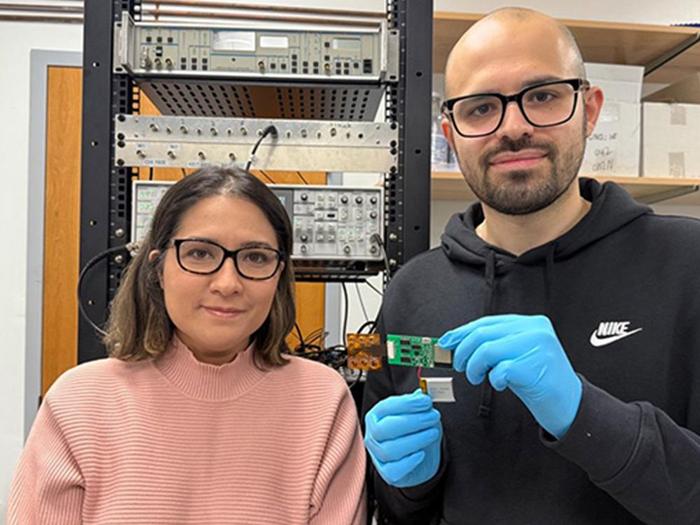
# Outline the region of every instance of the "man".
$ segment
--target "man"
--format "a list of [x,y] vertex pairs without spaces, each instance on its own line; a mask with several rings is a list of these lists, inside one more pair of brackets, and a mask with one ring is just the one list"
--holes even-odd
[[364,403],[367,448],[372,459],[375,496],[386,523],[620,524],[627,523],[700,523],[700,295],[699,291],[700,223],[693,219],[656,216],[616,186],[577,178],[587,137],[592,133],[604,99],[601,90],[586,83],[581,55],[568,29],[540,13],[522,9],[503,9],[480,20],[457,43],[448,60],[443,128],[467,182],[481,202],[449,220],[440,247],[412,259],[392,280],[385,296],[380,327],[383,333],[441,337],[438,344],[452,352],[453,368],[422,370],[422,376],[451,376],[456,403],[436,403],[418,390],[416,369],[389,366],[369,376]]

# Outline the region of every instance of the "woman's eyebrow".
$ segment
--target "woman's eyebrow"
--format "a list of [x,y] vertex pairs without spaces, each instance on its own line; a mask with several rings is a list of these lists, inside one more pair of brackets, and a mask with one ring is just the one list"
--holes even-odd
[[259,247],[263,247],[275,249],[270,243],[263,241],[249,241],[244,243],[243,243],[239,246],[240,248]]

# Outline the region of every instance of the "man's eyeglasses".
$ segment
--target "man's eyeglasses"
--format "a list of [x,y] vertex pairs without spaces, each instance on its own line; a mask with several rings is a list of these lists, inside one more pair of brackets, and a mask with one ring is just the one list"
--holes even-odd
[[264,280],[272,278],[279,268],[283,258],[282,252],[268,247],[245,247],[234,250],[228,250],[222,246],[212,241],[204,239],[190,238],[186,239],[174,239],[172,243],[176,250],[176,256],[179,266],[185,271],[196,274],[207,275],[217,272],[223,265],[227,258],[231,258],[237,271],[241,277],[251,280]]
[[516,94],[508,96],[497,93],[476,94],[453,98],[445,101],[442,106],[442,112],[447,114],[458,134],[468,138],[482,137],[494,133],[503,121],[508,102],[517,102],[523,116],[534,127],[548,127],[560,125],[571,119],[575,112],[579,92],[587,89],[591,86],[587,80],[575,78],[547,82],[528,87]]

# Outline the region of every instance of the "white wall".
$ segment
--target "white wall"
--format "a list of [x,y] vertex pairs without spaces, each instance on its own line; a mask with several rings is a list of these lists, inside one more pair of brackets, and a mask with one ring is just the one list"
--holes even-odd
[[23,444],[24,430],[24,382],[26,286],[28,153],[29,149],[30,49],[48,49],[66,51],[82,51],[82,27],[76,25],[0,22],[0,62],[2,69],[0,84],[0,156],[4,165],[0,175],[0,223],[6,251],[0,258],[0,289],[2,293],[0,304],[0,332],[4,342],[0,349],[0,517],[0,521],[4,521],[7,490],[14,465]]
[[[7,490],[12,471],[23,442],[24,386],[25,314],[27,231],[27,198],[30,49],[44,49],[66,51],[80,51],[82,47],[82,32],[80,27],[69,25],[0,22],[0,62],[2,69],[0,88],[0,152],[3,164],[0,198],[0,223],[5,246],[10,247],[0,259],[0,289],[2,293],[0,304],[0,332],[5,342],[0,349],[0,515],[4,519]],[[665,24],[700,21],[700,2],[693,0],[660,3],[656,0],[593,0],[585,3],[575,0],[533,0],[516,4],[539,9],[551,15],[564,18]],[[384,0],[293,0],[294,5],[382,11]],[[435,0],[435,8],[442,11],[485,12],[513,3],[496,1]],[[449,215],[464,208],[464,203],[435,201],[432,214],[431,237],[434,246]],[[353,284],[351,287],[351,327],[363,320]],[[373,291],[364,291],[369,315],[373,315],[378,303]],[[696,206],[678,208],[679,212],[700,215]],[[270,4],[269,0],[247,0],[247,3]]]
[[[438,11],[449,11],[475,13],[485,13],[497,8],[509,6],[521,6],[540,10],[552,16],[560,18],[637,23],[669,24],[687,22],[697,22],[700,18],[700,4],[695,0],[679,0],[662,4],[655,0],[590,0],[586,2],[575,0],[539,0],[517,1],[481,0],[434,0],[434,9]],[[307,7],[334,8],[359,11],[384,11],[384,0],[290,0],[284,4]],[[245,4],[258,5],[268,5],[272,3],[268,0],[246,0]],[[216,0],[225,4],[227,0]]]
[[[662,4],[655,0],[617,0],[613,2],[606,0],[590,0],[586,2],[571,0],[535,0],[519,1],[487,0],[434,0],[434,10],[439,11],[448,11],[474,13],[485,13],[497,8],[509,6],[520,6],[540,10],[552,16],[561,18],[635,23],[669,24],[687,22],[697,22],[700,18],[700,4],[692,0],[678,0],[670,3]],[[289,0],[283,4],[304,7],[384,12],[384,0]],[[269,0],[245,0],[244,4],[265,6],[275,4]],[[42,3],[35,0],[12,0],[12,3],[31,4]],[[209,0],[223,4],[231,4],[230,0]]]
[[586,2],[575,0],[533,0],[523,1],[475,0],[435,0],[435,9],[443,11],[456,11],[476,13],[484,13],[497,8],[509,6],[515,6],[526,7],[539,10],[551,16],[560,18],[620,22],[657,24],[666,25],[675,23],[696,22],[700,19],[700,4],[695,0],[684,0],[662,3],[652,0],[590,0]]

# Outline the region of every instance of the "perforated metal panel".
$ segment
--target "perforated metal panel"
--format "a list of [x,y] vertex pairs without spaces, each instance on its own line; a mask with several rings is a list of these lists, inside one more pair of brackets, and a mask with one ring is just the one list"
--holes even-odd
[[374,121],[385,87],[373,85],[301,85],[238,84],[227,81],[211,81],[165,80],[142,80],[138,84],[164,115],[296,119],[364,121]]

